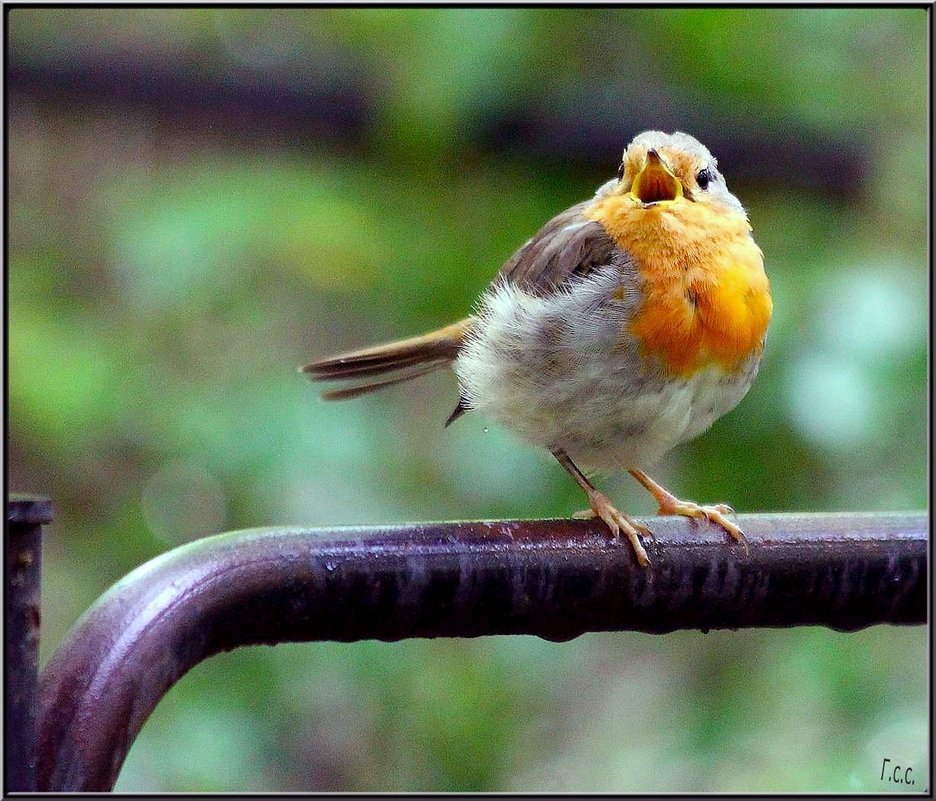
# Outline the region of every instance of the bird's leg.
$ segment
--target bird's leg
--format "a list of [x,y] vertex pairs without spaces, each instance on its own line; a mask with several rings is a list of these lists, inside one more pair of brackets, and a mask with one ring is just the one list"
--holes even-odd
[[563,450],[554,450],[553,454],[566,471],[572,476],[585,492],[589,501],[590,509],[583,513],[577,513],[572,517],[600,517],[608,526],[615,537],[620,537],[622,533],[626,536],[634,550],[639,564],[645,567],[649,565],[649,559],[638,535],[652,536],[648,528],[618,511],[604,494],[597,490]]
[[740,542],[747,548],[747,541],[741,529],[726,517],[727,514],[734,514],[734,510],[726,504],[719,504],[706,506],[690,501],[681,501],[642,471],[631,468],[630,474],[647,489],[658,503],[660,515],[679,515],[698,519],[704,518],[723,528],[731,537]]

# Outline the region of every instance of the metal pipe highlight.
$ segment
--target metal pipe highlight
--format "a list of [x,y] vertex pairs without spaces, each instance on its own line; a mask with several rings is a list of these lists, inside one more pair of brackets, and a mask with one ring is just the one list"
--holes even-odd
[[302,641],[531,634],[560,642],[590,631],[623,630],[664,633],[672,630],[820,625],[847,632],[880,623],[917,624],[926,622],[927,520],[925,513],[854,515],[744,515],[740,520],[751,549],[728,541],[719,529],[680,518],[650,519],[656,539],[647,543],[652,568],[639,568],[627,543],[612,541],[600,522],[565,520],[468,522],[323,530],[284,528],[254,529],[217,535],[179,547],[136,569],[104,594],[73,627],[40,676],[39,791],[98,791],[111,789],[133,740],[160,699],[185,672],[208,656],[244,645]]

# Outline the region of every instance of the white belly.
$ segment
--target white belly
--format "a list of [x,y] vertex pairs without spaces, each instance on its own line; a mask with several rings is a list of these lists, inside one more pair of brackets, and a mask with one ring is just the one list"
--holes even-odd
[[634,297],[615,297],[620,280],[611,273],[598,273],[577,286],[576,290],[542,298],[507,285],[497,286],[483,298],[477,321],[454,366],[467,405],[496,421],[530,443],[554,450],[561,449],[582,465],[601,470],[651,467],[668,449],[705,431],[715,420],[738,404],[752,383],[758,363],[753,362],[737,373],[727,374],[714,364],[684,379],[666,375],[660,365],[649,363],[633,348],[621,348],[620,335],[635,307]]

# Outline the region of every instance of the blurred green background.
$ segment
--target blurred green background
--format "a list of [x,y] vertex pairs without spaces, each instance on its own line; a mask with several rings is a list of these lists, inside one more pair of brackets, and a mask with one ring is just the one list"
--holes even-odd
[[[324,404],[295,368],[312,357],[433,328],[465,315],[504,259],[546,220],[613,176],[626,141],[646,127],[687,130],[707,144],[747,208],[773,284],[775,315],[759,380],[740,407],[671,457],[654,475],[686,498],[730,502],[743,511],[895,510],[927,508],[928,159],[927,11],[922,9],[103,9],[32,9],[8,10],[9,258],[9,473],[11,489],[49,494],[57,512],[45,541],[42,661],[99,593],[141,562],[193,538],[244,527],[567,515],[582,506],[580,492],[552,459],[471,415],[442,430],[457,393],[453,376],[440,374],[347,404]],[[250,648],[216,657],[182,678],[144,727],[117,783],[118,790],[880,791],[884,757],[913,767],[919,790],[928,779],[927,629],[878,627],[849,635],[819,629],[589,635],[561,645],[524,637]],[[625,510],[652,515],[652,500],[631,481],[614,475],[600,484]]]

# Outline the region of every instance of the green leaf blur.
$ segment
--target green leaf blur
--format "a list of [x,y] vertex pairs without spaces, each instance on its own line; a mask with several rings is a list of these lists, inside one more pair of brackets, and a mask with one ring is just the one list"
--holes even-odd
[[[549,217],[588,195],[613,173],[628,137],[649,126],[684,128],[712,146],[730,185],[747,207],[772,280],[776,312],[760,377],[740,407],[668,459],[659,478],[686,498],[729,502],[742,511],[900,510],[927,507],[928,11],[914,8],[550,9],[525,8],[215,9],[97,8],[8,10],[9,232],[9,463],[11,488],[50,495],[57,511],[44,550],[42,660],[95,597],[136,565],[192,538],[243,527],[567,515],[582,505],[581,493],[551,460],[471,414],[442,430],[456,396],[454,378],[442,374],[346,404],[324,404],[295,368],[311,358],[443,325],[466,314],[499,265]],[[343,790],[347,791],[878,792],[883,758],[912,765],[919,789],[928,782],[927,630],[878,627],[851,635],[816,629],[640,635],[595,633],[560,645],[528,637],[257,647],[219,656],[184,676],[146,724],[116,784],[121,791]],[[649,497],[618,475],[601,485],[629,512],[652,514]],[[835,164],[849,146],[857,165],[843,185],[830,186]],[[746,146],[744,168],[714,147],[718,136]],[[268,116],[251,105],[260,96],[275,100]]]

